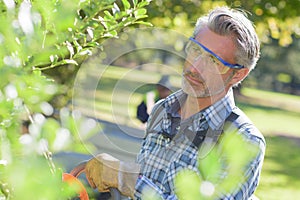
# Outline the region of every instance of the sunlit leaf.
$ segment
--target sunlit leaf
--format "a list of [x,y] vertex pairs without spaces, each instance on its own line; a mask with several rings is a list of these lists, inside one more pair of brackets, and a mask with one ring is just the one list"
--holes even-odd
[[62,62],[65,64],[69,64],[78,65],[78,64],[75,60],[67,59],[66,59]]
[[144,15],[148,12],[147,11],[145,8],[141,8],[136,10],[135,9],[134,13],[136,17],[143,15]]
[[177,175],[175,179],[176,191],[176,195],[180,198],[178,199],[183,199],[194,200],[201,199],[202,196],[200,192],[200,185],[202,181],[200,178],[200,177],[196,172],[185,170],[181,170]]
[[243,137],[242,136],[235,133],[228,133],[223,137],[222,144],[223,153],[226,157],[226,160],[230,163],[232,167],[241,168],[244,166],[257,154],[258,150],[254,145],[251,145],[251,143],[247,143]]
[[218,148],[213,148],[209,153],[208,155],[203,158],[198,157],[198,167],[203,177],[203,179],[213,181],[216,183],[218,180],[219,176],[221,173],[222,164],[220,158],[220,154],[217,149]]
[[138,0],[132,0],[134,6],[135,8],[138,2]]
[[60,127],[59,123],[55,120],[50,118],[51,119],[45,120],[47,121],[43,124],[41,132],[42,132],[42,137],[47,139],[51,145],[53,143],[56,137],[57,131],[58,131]]
[[116,37],[118,34],[116,30],[111,30],[113,31],[110,31],[104,34],[104,37]]
[[140,8],[145,7],[147,4],[148,6],[151,1],[152,0],[145,0],[147,1],[142,1],[137,4],[137,7]]
[[124,9],[127,10],[131,8],[129,7],[131,7],[129,2],[127,1],[129,0],[122,0],[123,6],[124,4]]
[[104,11],[105,16],[104,19],[109,20],[113,20],[114,18],[109,11]]
[[[53,199],[70,199],[71,192],[62,184],[61,176],[53,164],[48,150],[54,151],[68,150],[79,152],[89,153],[87,149],[94,151],[96,147],[87,142],[84,147],[81,140],[88,140],[96,131],[91,125],[91,121],[79,118],[74,119],[72,115],[61,116],[54,111],[67,101],[71,93],[70,84],[81,63],[92,54],[94,48],[100,47],[105,37],[116,37],[123,28],[134,23],[133,12],[129,1],[123,0],[122,12],[115,0],[88,1],[82,0],[47,1],[42,0],[28,1],[8,1],[0,3],[2,13],[0,23],[0,44],[4,47],[0,49],[0,67],[1,71],[0,94],[0,150],[5,156],[1,155],[0,162],[1,190],[4,183],[14,188],[5,194],[8,199]],[[27,134],[21,135],[22,128],[28,128]],[[30,125],[22,124],[23,120],[30,121]],[[64,84],[58,84],[62,79]],[[2,199],[3,189],[0,196]],[[146,15],[142,13],[138,16]]]
[[148,22],[141,21],[137,21],[133,23],[136,24],[140,24],[148,26],[153,26],[153,24]]

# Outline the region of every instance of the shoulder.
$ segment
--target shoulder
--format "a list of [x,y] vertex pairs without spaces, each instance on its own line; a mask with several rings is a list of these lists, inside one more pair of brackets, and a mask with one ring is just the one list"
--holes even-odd
[[266,143],[263,135],[260,131],[247,116],[244,112],[237,107],[235,107],[232,111],[231,115],[227,118],[227,122],[228,121],[230,125],[231,123],[230,127],[234,127],[245,139],[254,143],[256,143],[263,148],[265,148]]
[[156,102],[151,112],[151,116],[152,115],[157,112],[158,112],[164,108],[164,105],[165,99],[160,99],[160,100]]

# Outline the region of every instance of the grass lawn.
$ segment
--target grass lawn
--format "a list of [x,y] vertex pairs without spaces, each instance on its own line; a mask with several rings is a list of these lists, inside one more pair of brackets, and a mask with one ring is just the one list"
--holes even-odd
[[[245,88],[243,92],[244,97],[237,102],[238,106],[243,109],[256,126],[262,131],[265,136],[267,145],[265,158],[260,183],[256,193],[259,198],[264,200],[295,199],[300,199],[300,172],[299,168],[300,164],[300,108],[300,97],[291,95],[281,94],[253,89]],[[247,98],[252,100],[250,102]]]
[[299,168],[300,162],[300,139],[291,137],[281,136],[267,136],[266,139],[267,145],[266,154],[261,177],[260,184],[256,192],[256,194],[260,199],[265,200],[280,200],[284,199],[293,200],[300,199],[300,172]]
[[[267,144],[266,154],[261,177],[260,184],[255,194],[261,199],[265,200],[288,199],[300,199],[300,170],[298,169],[300,165],[300,97],[296,96],[258,90],[257,89],[243,88],[242,92],[243,96],[237,98],[237,105],[242,109],[265,136]],[[135,113],[136,105],[141,101],[144,91],[141,83],[149,81],[145,79],[150,76],[139,76],[139,72],[126,69],[111,68],[111,71],[107,70],[107,74],[103,74],[100,81],[96,71],[87,79],[92,82],[99,81],[96,91],[89,91],[85,88],[83,93],[79,93],[79,96],[74,102],[87,112],[94,114],[96,117],[116,123],[120,123],[135,127],[138,127],[138,122],[135,117]],[[140,84],[138,88],[131,85],[134,81]],[[117,79],[121,76],[122,82]],[[179,83],[181,82],[176,79],[172,79]],[[159,79],[156,73],[155,79]],[[126,79],[125,73],[128,77]]]
[[280,134],[293,136],[300,137],[300,96],[290,95],[254,89],[249,88],[245,88],[242,90],[244,96],[241,98],[237,98],[237,104],[248,116],[261,131],[265,136],[269,135]]

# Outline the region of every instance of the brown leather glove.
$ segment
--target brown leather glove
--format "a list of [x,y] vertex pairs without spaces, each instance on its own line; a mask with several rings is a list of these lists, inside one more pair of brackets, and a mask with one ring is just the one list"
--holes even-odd
[[109,191],[109,188],[116,188],[124,195],[133,198],[134,193],[135,183],[137,179],[139,171],[139,165],[134,163],[128,163],[122,162],[108,154],[104,153],[98,155],[94,158],[88,161],[85,168],[86,172],[86,177],[91,187],[96,188],[101,192],[105,192]]

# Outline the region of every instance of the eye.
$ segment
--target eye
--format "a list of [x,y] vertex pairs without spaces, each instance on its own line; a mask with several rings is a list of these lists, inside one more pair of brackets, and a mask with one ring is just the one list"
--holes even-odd
[[200,50],[197,46],[193,46],[192,49],[193,53],[199,55],[202,53],[201,48]]
[[220,63],[218,59],[212,55],[209,55],[210,61],[215,64],[220,65]]
[[190,55],[190,56],[197,57],[200,55],[201,55],[201,49],[198,49],[200,48],[196,45],[192,43],[189,43],[186,47],[186,53]]

